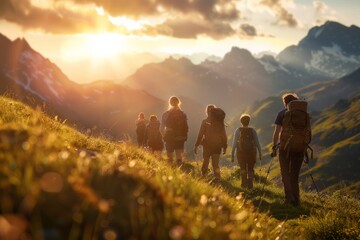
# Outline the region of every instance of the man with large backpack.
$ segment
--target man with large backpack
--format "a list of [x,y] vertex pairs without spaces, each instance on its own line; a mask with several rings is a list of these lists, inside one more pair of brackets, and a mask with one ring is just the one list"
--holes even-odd
[[227,147],[227,138],[224,121],[225,117],[225,113],[221,108],[217,108],[213,105],[207,105],[206,110],[207,118],[203,120],[198,134],[197,140],[195,144],[194,149],[195,154],[197,154],[198,146],[201,145],[203,146],[203,154],[202,175],[205,177],[208,171],[208,167],[211,157],[211,160],[215,178],[216,182],[220,180],[220,170],[219,163],[221,151],[224,155]]
[[302,163],[307,150],[311,141],[311,134],[310,117],[307,111],[307,102],[299,100],[298,96],[296,94],[289,93],[282,95],[282,98],[285,109],[279,112],[275,121],[275,128],[273,136],[273,151],[271,156],[275,158],[277,149],[279,147],[279,158],[282,180],[284,186],[285,198],[287,202],[295,206],[300,205],[299,182],[299,175]]
[[163,132],[163,137],[165,144],[168,159],[172,162],[173,160],[173,153],[175,152],[176,159],[176,163],[181,166],[184,149],[184,144],[187,139],[188,133],[188,127],[187,118],[186,114],[182,111],[180,107],[181,103],[178,97],[172,96],[169,100],[169,109],[162,116],[161,128]]
[[240,167],[241,177],[241,186],[245,188],[252,189],[253,187],[253,180],[255,175],[254,172],[254,166],[256,161],[257,151],[259,154],[259,161],[262,158],[261,149],[257,134],[254,128],[249,127],[250,119],[251,119],[250,115],[246,114],[241,114],[240,120],[242,127],[237,128],[234,133],[234,136],[232,148],[232,162],[234,162],[234,155],[236,151],[238,163]]

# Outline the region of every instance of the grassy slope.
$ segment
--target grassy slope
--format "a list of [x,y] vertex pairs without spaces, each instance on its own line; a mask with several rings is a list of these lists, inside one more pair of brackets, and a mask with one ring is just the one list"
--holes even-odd
[[[326,200],[333,208],[321,209],[315,195],[311,194],[304,194],[302,208],[294,208],[282,203],[282,191],[270,185],[266,187],[264,200],[258,209],[262,185],[257,183],[254,190],[250,192],[240,188],[238,171],[229,169],[222,169],[223,179],[219,185],[209,184],[207,179],[198,179],[198,164],[186,164],[181,168],[171,167],[165,160],[159,159],[144,151],[139,150],[125,143],[118,144],[85,136],[55,119],[51,119],[38,111],[34,111],[24,105],[6,98],[0,98],[0,230],[0,238],[5,238],[6,234],[14,236],[23,232],[37,239],[96,239],[100,238],[111,239],[117,238],[156,239],[276,239],[302,239],[306,237],[310,239],[326,239],[330,236],[340,239],[353,239],[360,238],[359,232],[357,228],[360,205],[356,200],[334,196]],[[344,208],[338,208],[336,204],[346,204]]]
[[346,100],[340,100],[332,107],[323,112],[318,118],[313,129],[314,140],[319,145],[324,147],[317,159],[317,163],[314,172],[328,185],[333,185],[333,188],[342,187],[342,182],[339,183],[339,179],[345,181],[348,186],[350,182],[354,184],[353,188],[354,192],[360,193],[359,184],[355,183],[359,181],[358,173],[360,172],[360,150],[358,146],[360,145],[360,94],[358,94]]

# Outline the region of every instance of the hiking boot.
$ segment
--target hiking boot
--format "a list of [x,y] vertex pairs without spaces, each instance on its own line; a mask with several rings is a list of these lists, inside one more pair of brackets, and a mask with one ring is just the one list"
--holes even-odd
[[210,182],[213,184],[220,184],[220,178],[215,178]]
[[254,179],[250,178],[248,180],[248,187],[247,185],[248,189],[252,189],[253,187],[253,180]]
[[177,159],[176,162],[177,167],[178,166],[182,166],[183,165],[183,161],[181,159]]

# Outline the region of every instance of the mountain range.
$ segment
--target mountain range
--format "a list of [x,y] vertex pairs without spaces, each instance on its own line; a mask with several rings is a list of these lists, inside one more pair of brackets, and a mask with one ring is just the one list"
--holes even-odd
[[[227,121],[247,109],[262,123],[256,123],[268,140],[267,126],[271,125],[272,116],[269,120],[266,110],[273,113],[273,109],[281,109],[281,101],[274,97],[266,98],[270,96],[275,96],[284,91],[295,90],[310,101],[312,110],[317,111],[330,106],[338,100],[354,94],[358,91],[357,71],[346,77],[338,79],[338,75],[344,72],[348,74],[360,65],[356,59],[360,59],[360,54],[358,40],[359,28],[355,26],[347,27],[335,22],[328,22],[323,25],[310,29],[308,35],[295,46],[290,46],[276,56],[266,54],[257,59],[248,50],[234,47],[220,60],[213,61],[208,59],[198,65],[185,58],[176,59],[171,57],[159,63],[146,64],[124,80],[121,85],[102,80],[87,84],[79,84],[72,81],[53,63],[30,47],[25,39],[11,40],[0,34],[0,50],[3,54],[0,59],[0,91],[16,97],[29,104],[43,106],[45,111],[65,119],[83,129],[89,128],[106,135],[118,139],[123,138],[123,134],[133,134],[134,122],[138,113],[144,111],[147,115],[154,114],[160,115],[167,107],[167,99],[172,95],[179,95],[183,101],[183,108],[188,114],[192,134],[191,139],[195,138],[198,126],[204,115],[204,107],[210,103],[216,104],[227,112]],[[307,66],[315,61],[311,56],[322,56],[330,53],[326,63],[321,65],[324,71],[314,71]],[[339,64],[340,60],[342,72],[331,74],[334,64]],[[338,48],[336,52],[342,58],[335,58],[329,48],[335,44]],[[306,54],[306,59],[299,51]]]
[[355,26],[347,27],[336,22],[327,22],[323,25],[310,29],[308,35],[300,41],[298,45],[286,48],[276,56],[263,54],[260,58],[254,57],[248,50],[234,47],[219,61],[207,60],[197,65],[184,58],[179,59],[169,58],[159,63],[146,64],[126,79],[122,83],[133,88],[145,90],[152,94],[164,99],[173,94],[179,94],[193,98],[198,102],[204,104],[215,103],[222,107],[231,114],[241,111],[247,106],[257,100],[288,90],[295,90],[312,84],[339,78],[356,70],[360,65],[360,53],[358,49],[360,36],[360,29]]

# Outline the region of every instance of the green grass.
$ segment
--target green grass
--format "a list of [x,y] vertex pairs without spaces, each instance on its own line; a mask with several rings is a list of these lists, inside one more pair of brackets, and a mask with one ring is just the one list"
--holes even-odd
[[[359,238],[359,230],[353,226],[359,223],[359,201],[349,198],[346,206],[338,210],[332,204],[322,209],[316,195],[303,192],[303,205],[297,208],[284,204],[282,190],[268,182],[263,193],[261,184],[257,182],[253,191],[240,188],[238,169],[222,168],[222,181],[217,184],[212,183],[211,177],[203,179],[199,175],[199,164],[189,161],[180,168],[173,166],[163,159],[125,143],[117,143],[98,138],[89,137],[67,126],[56,118],[51,118],[22,104],[7,98],[0,98],[0,239],[4,239],[8,236],[30,236],[34,239],[273,239],[315,239],[331,230],[331,236]],[[343,202],[342,196],[330,196],[329,201],[334,204]],[[339,227],[337,222],[331,222],[340,215],[347,224]],[[330,208],[334,214],[327,220],[322,217]]]

